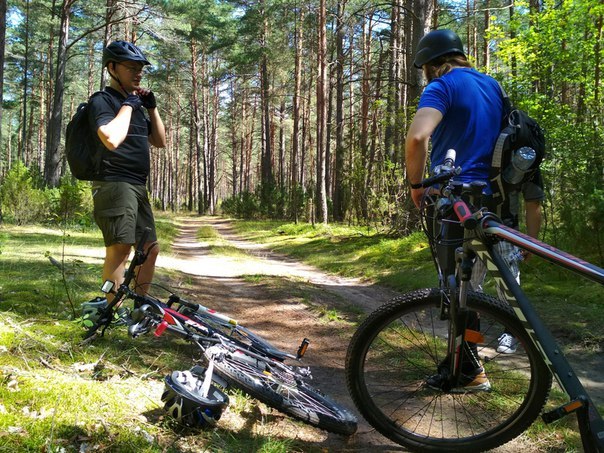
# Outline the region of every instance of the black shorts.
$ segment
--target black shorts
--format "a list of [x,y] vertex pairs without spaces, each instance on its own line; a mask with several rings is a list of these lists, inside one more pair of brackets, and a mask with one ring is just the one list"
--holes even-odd
[[150,227],[151,232],[147,241],[153,241],[157,240],[154,218],[145,185],[136,185],[125,182],[107,182],[95,181],[92,185],[92,193],[94,204],[94,218],[102,233],[106,247],[116,244],[136,244],[142,235],[145,228]]

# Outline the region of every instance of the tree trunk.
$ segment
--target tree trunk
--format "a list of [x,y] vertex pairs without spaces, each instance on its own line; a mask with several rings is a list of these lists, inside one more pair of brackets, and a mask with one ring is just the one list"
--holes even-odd
[[[6,24],[7,2],[6,0],[0,0],[0,61],[3,62],[5,61],[5,48]],[[4,68],[4,64],[0,64],[0,125],[2,125],[3,111],[3,102]],[[2,142],[2,127],[0,127],[0,149],[4,149]],[[0,160],[0,169],[1,171],[2,166],[1,159]],[[3,173],[0,171],[0,177]],[[1,219],[1,212],[0,214],[0,221]]]
[[300,151],[300,105],[301,85],[302,71],[301,73],[302,44],[302,27],[304,16],[303,8],[299,8],[299,18],[296,22],[295,37],[295,57],[293,107],[293,129],[292,140],[291,173],[290,190],[291,198],[291,210],[290,214],[293,221],[297,223],[298,219],[298,212],[301,201],[298,196],[299,192],[298,185],[298,158]]
[[285,121],[286,109],[285,96],[282,96],[279,113],[279,157],[278,161],[279,173],[279,190],[280,194],[278,215],[282,218],[285,213],[285,207],[284,203],[286,194],[286,180],[285,157],[286,140]]
[[327,224],[328,220],[326,186],[326,159],[325,152],[327,140],[326,136],[327,130],[327,60],[326,19],[326,9],[325,0],[320,0],[319,9],[318,25],[317,78],[317,85],[316,89],[317,95],[317,141],[316,146],[317,154],[316,158],[317,170],[316,184],[317,182],[316,197],[317,217],[322,223]]
[[202,51],[201,60],[201,92],[202,96],[201,100],[200,115],[198,119],[198,124],[200,125],[202,137],[198,157],[198,170],[199,174],[198,185],[198,206],[197,210],[198,214],[203,214],[207,211],[209,204],[208,200],[209,194],[209,189],[208,185],[209,181],[208,173],[209,159],[210,135],[210,117],[209,113],[210,109],[211,96],[210,91],[208,86],[209,80],[208,60],[205,51]]
[[209,146],[208,179],[208,208],[211,215],[216,215],[216,190],[217,182],[216,178],[217,166],[218,140],[218,120],[219,98],[219,85],[220,81],[216,78],[214,78],[211,85],[212,107],[209,137],[210,135]]
[[231,118],[230,124],[231,146],[231,197],[233,198],[237,195],[238,181],[239,152],[240,148],[239,143],[239,139],[237,133],[237,123],[236,119],[241,117],[238,114],[238,105],[241,102],[237,102],[238,97],[237,94],[239,91],[237,85],[236,87],[237,79],[232,79],[229,86],[230,90],[230,95],[233,100],[231,104],[231,110],[230,114]]
[[357,180],[357,189],[360,196],[360,207],[363,219],[368,219],[368,198],[369,188],[365,182],[371,179],[370,173],[371,167],[368,161],[369,157],[369,111],[371,103],[371,99],[370,92],[371,88],[370,83],[372,75],[371,47],[373,27],[372,15],[369,13],[369,18],[363,23],[362,36],[362,64],[361,97],[359,145],[361,156],[361,163],[363,174],[363,178]]
[[196,200],[200,203],[201,194],[200,185],[201,173],[200,169],[202,157],[201,132],[200,133],[201,117],[198,94],[199,92],[198,70],[197,65],[198,54],[197,45],[193,37],[190,44],[191,52],[191,75],[192,97],[191,103],[192,113],[192,120],[191,129],[192,139],[189,165],[191,174],[189,182],[189,210],[192,210]]
[[346,207],[344,201],[344,195],[345,189],[344,185],[345,163],[344,132],[344,66],[345,62],[344,47],[345,32],[344,27],[344,12],[346,4],[346,0],[340,0],[338,3],[336,21],[336,64],[335,68],[336,74],[336,88],[335,141],[334,185],[333,196],[333,215],[335,221],[343,221],[345,216]]
[[25,156],[27,153],[27,116],[28,96],[29,74],[29,51],[30,7],[30,0],[25,0],[25,19],[24,42],[23,80],[22,109],[21,132],[21,145],[18,151],[18,159],[24,160]]
[[[491,56],[488,39],[485,38],[483,44],[483,64],[486,72],[490,72]],[[490,27],[490,0],[485,0],[484,21],[484,27],[486,32]]]
[[54,87],[53,106],[47,130],[46,153],[44,178],[47,186],[52,187],[58,186],[60,177],[60,159],[59,149],[62,126],[62,114],[64,91],[65,70],[67,61],[67,46],[71,8],[75,0],[64,0],[61,9],[61,22],[57,52],[56,73]]

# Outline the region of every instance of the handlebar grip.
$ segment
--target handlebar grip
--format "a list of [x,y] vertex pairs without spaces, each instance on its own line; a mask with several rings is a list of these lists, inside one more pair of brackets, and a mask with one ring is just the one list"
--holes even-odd
[[421,187],[426,188],[430,187],[437,184],[447,181],[458,174],[459,170],[456,168],[452,168],[452,169],[444,171],[438,174],[431,177],[425,179],[421,181]]
[[176,294],[171,294],[169,297],[168,302],[168,306],[172,306],[173,303],[177,303],[181,305],[191,309],[194,311],[198,311],[200,306],[199,304],[193,303],[181,298],[181,297]]
[[454,211],[464,227],[468,229],[475,229],[478,223],[477,219],[473,216],[472,212],[466,203],[462,200],[459,200],[454,203]]

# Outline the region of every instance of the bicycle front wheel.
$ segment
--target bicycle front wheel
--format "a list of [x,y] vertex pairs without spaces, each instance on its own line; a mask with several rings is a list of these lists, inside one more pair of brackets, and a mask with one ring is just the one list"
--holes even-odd
[[260,359],[249,355],[243,350],[231,351],[221,346],[214,346],[208,350],[209,355],[214,361],[214,370],[231,385],[244,391],[251,396],[284,413],[309,424],[337,434],[350,435],[357,430],[357,421],[353,414],[324,395],[318,390],[311,387],[294,372],[285,365],[269,359]]
[[[481,451],[497,447],[512,439],[528,428],[539,414],[548,398],[552,377],[540,354],[508,304],[485,294],[470,292],[467,299],[468,308],[478,314],[482,339],[477,345],[480,359],[491,385],[490,391],[458,393],[435,390],[426,385],[426,379],[436,373],[437,367],[447,355],[448,319],[441,319],[441,292],[437,289],[425,289],[405,294],[382,306],[364,321],[353,336],[347,352],[346,368],[348,388],[357,407],[370,424],[386,437],[412,450],[425,451]],[[510,333],[520,342],[514,355],[497,353],[498,337],[504,332]]]

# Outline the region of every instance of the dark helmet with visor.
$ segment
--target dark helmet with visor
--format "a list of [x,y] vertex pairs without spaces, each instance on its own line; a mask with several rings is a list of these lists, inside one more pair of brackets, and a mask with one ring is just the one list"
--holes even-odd
[[177,421],[186,426],[200,428],[214,426],[221,416],[229,402],[228,396],[222,392],[215,386],[210,384],[208,389],[203,390],[205,376],[200,376],[189,371],[175,371],[170,375],[166,376],[164,391],[161,397],[166,412]]
[[447,29],[438,29],[430,32],[422,37],[418,45],[414,62],[415,67],[420,68],[425,64],[438,57],[451,53],[456,53],[465,56],[461,40],[457,34],[451,30]]
[[142,63],[144,65],[151,65],[139,47],[129,42],[123,41],[114,41],[104,48],[103,52],[102,63],[103,67],[106,67],[109,62],[114,62],[133,61]]

